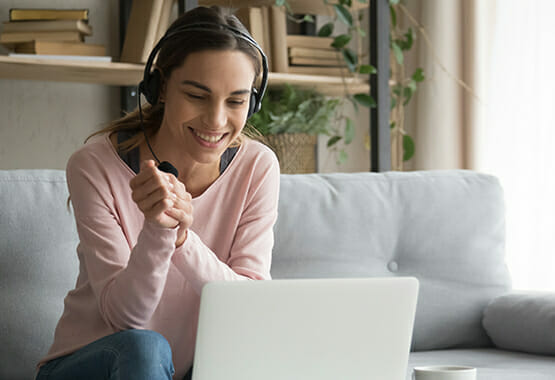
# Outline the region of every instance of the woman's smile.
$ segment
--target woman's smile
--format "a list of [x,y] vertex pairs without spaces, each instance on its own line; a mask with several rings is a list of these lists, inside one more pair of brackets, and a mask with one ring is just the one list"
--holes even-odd
[[195,129],[189,126],[188,128],[196,139],[201,145],[206,147],[213,148],[219,147],[224,139],[229,133],[214,133],[202,132]]

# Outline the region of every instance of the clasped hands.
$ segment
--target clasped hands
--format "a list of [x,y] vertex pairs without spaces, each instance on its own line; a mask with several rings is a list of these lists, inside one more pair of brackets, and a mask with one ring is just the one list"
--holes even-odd
[[130,186],[132,190],[132,198],[144,215],[145,219],[162,227],[169,228],[175,228],[179,225],[176,247],[178,247],[184,243],[187,237],[187,230],[192,225],[193,219],[193,214],[192,197],[186,190],[184,184],[171,174],[158,170],[153,160],[147,160],[141,163],[140,172],[130,182]]

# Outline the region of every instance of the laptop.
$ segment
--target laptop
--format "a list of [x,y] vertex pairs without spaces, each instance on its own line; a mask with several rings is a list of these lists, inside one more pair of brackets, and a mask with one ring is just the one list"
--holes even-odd
[[418,281],[414,278],[402,278],[317,279],[222,282],[214,282],[206,285],[202,292],[192,380],[405,380],[418,292]]

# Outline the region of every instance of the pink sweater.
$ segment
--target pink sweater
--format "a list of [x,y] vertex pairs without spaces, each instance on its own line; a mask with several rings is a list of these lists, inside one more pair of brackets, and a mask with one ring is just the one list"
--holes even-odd
[[177,229],[162,228],[145,221],[143,215],[131,198],[129,182],[135,174],[120,158],[106,134],[93,139],[72,155],[67,166],[67,180],[75,215],[80,242],[77,251],[80,262],[80,271],[75,288],[69,292],[64,301],[64,311],[56,328],[54,342],[47,355],[39,364],[70,353],[104,336],[126,329],[149,329],[161,333],[171,345],[176,373],[174,378],[182,378],[192,364],[201,289],[207,282],[221,280],[270,279],[271,252],[273,245],[273,226],[277,217],[279,182],[279,165],[273,152],[258,142],[247,140],[239,149],[234,159],[218,179],[201,195],[193,199],[194,221],[185,243],[176,250]]

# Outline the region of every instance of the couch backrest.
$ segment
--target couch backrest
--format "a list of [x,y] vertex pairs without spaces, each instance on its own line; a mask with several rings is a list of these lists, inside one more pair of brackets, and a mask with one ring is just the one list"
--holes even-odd
[[314,175],[282,175],[278,222],[275,227],[276,240],[272,259],[272,277],[278,278],[360,277],[373,276],[416,276],[421,283],[413,339],[413,350],[427,350],[454,347],[475,347],[491,345],[481,325],[482,312],[492,298],[505,292],[510,286],[509,274],[504,262],[504,207],[502,191],[497,179],[491,176],[468,171],[429,171],[425,172],[405,172]]
[[[509,289],[509,276],[503,260],[504,228],[502,191],[496,179],[486,175],[463,171],[373,174],[369,173],[320,175],[282,175],[278,222],[275,228],[276,239],[272,268],[273,278],[357,277],[374,276],[416,276],[420,281],[420,293],[413,340],[413,349],[428,349],[487,345],[488,340],[480,324],[482,312],[489,300]],[[53,170],[0,170],[0,343],[0,379],[33,379],[35,364],[52,343],[54,329],[63,309],[63,298],[75,285],[79,265],[76,255],[78,240],[72,213],[67,208],[68,195],[64,172]]]
[[78,270],[78,260],[76,254],[78,239],[72,213],[67,208],[68,193],[64,172],[55,170],[14,170],[0,172],[0,379],[27,380],[34,377],[36,363],[46,352],[52,342],[55,326],[63,310],[63,299],[68,291],[75,286]]

